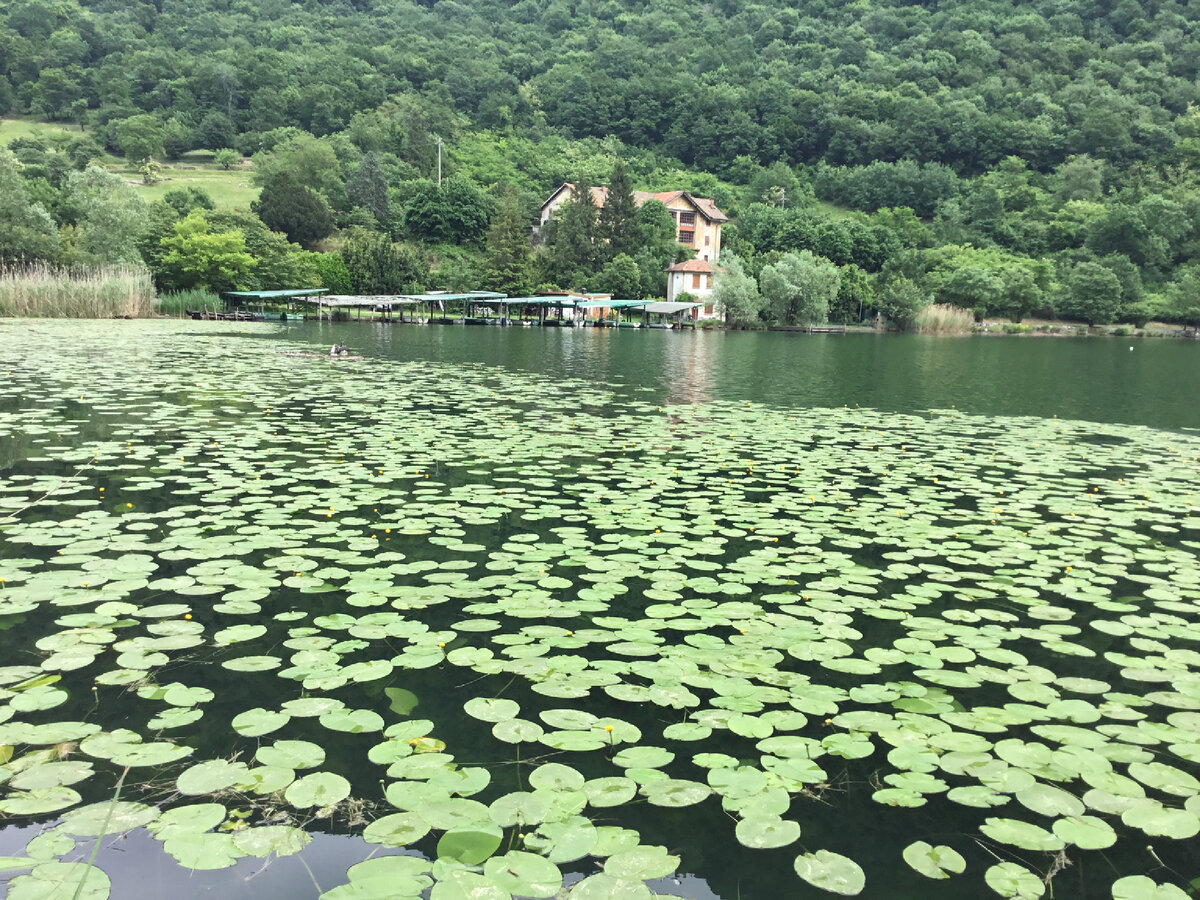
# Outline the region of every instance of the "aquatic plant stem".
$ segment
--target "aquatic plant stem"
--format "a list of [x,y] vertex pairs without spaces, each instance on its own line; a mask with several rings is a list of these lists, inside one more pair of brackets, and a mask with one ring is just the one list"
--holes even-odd
[[123,770],[117,781],[113,798],[110,804],[101,828],[100,832],[97,836],[84,872],[72,896],[72,900],[78,900],[83,890],[98,853],[101,842],[106,833],[121,792],[124,780],[130,770],[131,766],[126,766]]

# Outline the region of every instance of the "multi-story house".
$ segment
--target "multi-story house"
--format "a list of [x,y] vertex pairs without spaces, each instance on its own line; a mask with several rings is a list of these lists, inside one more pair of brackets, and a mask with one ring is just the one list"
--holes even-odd
[[[696,258],[673,264],[667,270],[667,301],[673,301],[681,293],[688,293],[704,304],[696,310],[695,318],[718,318],[722,313],[710,302],[704,302],[711,295],[721,243],[721,225],[728,220],[711,199],[694,197],[686,191],[651,192],[633,191],[635,203],[639,206],[652,199],[663,203],[675,221],[677,240],[695,251]],[[540,221],[543,228],[561,205],[569,200],[574,184],[564,183],[542,204]],[[608,191],[606,186],[594,186],[590,189],[596,208],[603,208],[607,199]]]
[[[694,249],[697,259],[717,263],[720,251],[721,225],[728,220],[711,199],[694,197],[686,191],[651,192],[635,191],[633,195],[636,205],[640,206],[650,199],[659,201],[667,208],[676,224],[677,241]],[[543,227],[558,208],[570,198],[575,185],[565,182],[542,204],[540,220]],[[608,191],[606,186],[595,186],[590,189],[597,208],[602,208],[606,202]]]

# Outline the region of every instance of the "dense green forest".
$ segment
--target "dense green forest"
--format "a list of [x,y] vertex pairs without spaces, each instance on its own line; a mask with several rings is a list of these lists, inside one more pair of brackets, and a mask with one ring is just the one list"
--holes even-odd
[[[661,209],[594,223],[595,210],[576,209],[577,226],[551,229],[548,245],[531,251],[525,238],[541,200],[563,180],[693,192],[713,199],[731,218],[723,239],[724,293],[735,318],[789,319],[803,310],[842,319],[878,312],[903,325],[925,303],[942,302],[1013,320],[1047,311],[1088,322],[1200,319],[1200,12],[1194,4],[1140,0],[861,2],[680,3],[673,0],[306,2],[13,0],[0,12],[0,115],[26,114],[81,126],[77,136],[15,140],[0,158],[0,259],[78,263],[145,260],[161,288],[275,286],[285,281],[364,291],[487,286],[517,293],[556,285],[652,295],[666,291],[662,269],[682,250],[667,240]],[[154,179],[156,163],[200,149],[229,165],[249,156],[261,195],[252,211],[217,208],[201,190],[178,190],[144,208],[119,175],[90,164],[120,155]],[[436,184],[440,142],[444,180]]]

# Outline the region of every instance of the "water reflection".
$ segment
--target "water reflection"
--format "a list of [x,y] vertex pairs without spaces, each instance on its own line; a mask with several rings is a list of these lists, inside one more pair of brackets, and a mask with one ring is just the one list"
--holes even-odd
[[279,330],[279,336],[322,344],[345,343],[368,354],[401,359],[498,366],[539,374],[551,390],[554,379],[574,378],[630,391],[652,388],[659,403],[702,403],[715,400],[749,401],[800,407],[862,406],[910,412],[953,407],[979,414],[1074,418],[1176,429],[1200,426],[1200,415],[1191,399],[1200,393],[1199,349],[1190,342],[1160,339],[960,337],[874,334],[820,335],[744,332],[682,332],[644,329],[474,328],[470,327],[311,323]]

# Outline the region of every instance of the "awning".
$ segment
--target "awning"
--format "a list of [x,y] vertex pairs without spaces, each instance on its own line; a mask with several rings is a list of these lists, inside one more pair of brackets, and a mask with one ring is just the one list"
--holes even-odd
[[576,304],[577,308],[584,309],[606,308],[615,309],[619,309],[641,307],[648,305],[651,301],[645,300],[602,300],[600,301],[591,301],[581,302]]
[[701,303],[662,302],[649,303],[644,307],[644,311],[650,313],[668,315],[678,313],[682,311],[693,309],[705,305]]
[[322,288],[318,289],[293,289],[258,291],[229,291],[223,292],[225,297],[253,300],[261,300],[300,297],[306,297],[325,293],[327,289]]

